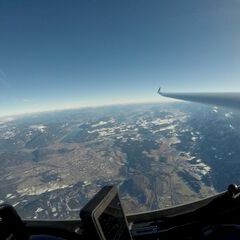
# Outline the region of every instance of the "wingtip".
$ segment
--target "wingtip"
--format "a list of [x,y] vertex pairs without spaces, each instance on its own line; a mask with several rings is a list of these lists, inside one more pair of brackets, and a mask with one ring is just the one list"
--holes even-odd
[[161,87],[159,87],[158,92],[159,95],[162,95],[161,91]]

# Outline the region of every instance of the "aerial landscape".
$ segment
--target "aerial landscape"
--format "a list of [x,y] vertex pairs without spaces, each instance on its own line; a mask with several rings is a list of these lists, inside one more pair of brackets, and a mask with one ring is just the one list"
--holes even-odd
[[[106,0],[59,1],[1,0],[0,6],[0,240],[4,232],[7,238],[41,238],[40,234],[52,234],[64,239],[87,238],[95,232],[102,239],[124,239],[129,230],[134,239],[163,239],[175,239],[174,235],[181,239],[197,239],[192,236],[198,232],[198,239],[219,239],[210,236],[219,231],[220,239],[224,239],[223,232],[232,229],[237,235],[236,239],[240,239],[238,215],[240,209],[240,85],[240,0],[165,1],[153,0],[118,1]],[[117,197],[106,194],[111,187],[104,188],[100,195],[108,200],[98,205],[93,197],[106,185],[113,185],[118,189],[120,204]],[[19,223],[19,218],[11,218],[11,209],[3,207],[5,203],[14,207],[24,224]],[[91,199],[93,204],[80,216],[80,211]],[[194,202],[190,206],[177,207]],[[219,194],[227,190],[226,194]]]
[[240,152],[237,146],[240,142],[240,117],[238,113],[220,108],[198,104],[177,102],[175,103],[166,103],[123,105],[39,113],[9,118],[0,118],[0,160],[1,164],[0,173],[0,203],[6,202],[12,204],[23,218],[46,219],[73,219],[78,217],[79,211],[96,192],[105,185],[118,184],[120,194],[124,208],[127,213],[132,213],[165,208],[197,200],[225,190],[230,182],[239,183],[239,167],[237,163]]

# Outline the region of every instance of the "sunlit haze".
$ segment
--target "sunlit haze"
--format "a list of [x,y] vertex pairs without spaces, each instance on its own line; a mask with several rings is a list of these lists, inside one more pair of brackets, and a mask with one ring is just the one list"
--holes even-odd
[[0,6],[0,116],[32,112],[123,103],[150,102],[163,101],[156,93],[159,86],[168,91],[240,91],[240,44],[240,0],[225,0],[181,1],[177,0],[153,1],[96,1],[92,0],[84,1],[12,1],[2,0]]

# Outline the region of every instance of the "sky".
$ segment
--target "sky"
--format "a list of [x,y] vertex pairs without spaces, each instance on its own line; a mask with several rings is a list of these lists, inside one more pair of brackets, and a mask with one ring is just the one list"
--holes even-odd
[[162,101],[161,97],[156,94],[159,85],[167,92],[190,91],[240,91],[240,0],[203,0],[199,1],[187,0],[107,0],[40,0],[19,1],[11,0],[0,0],[0,116],[30,112],[78,107],[120,103]]

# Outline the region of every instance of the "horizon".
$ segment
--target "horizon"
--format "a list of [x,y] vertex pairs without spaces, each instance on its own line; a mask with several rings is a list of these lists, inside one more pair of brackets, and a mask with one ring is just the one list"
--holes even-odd
[[161,100],[157,101],[147,101],[119,102],[111,103],[90,105],[80,106],[71,106],[63,108],[44,109],[40,110],[31,110],[28,112],[21,112],[13,114],[4,115],[0,115],[0,123],[1,125],[1,120],[8,118],[11,118],[24,116],[30,116],[34,114],[43,114],[48,113],[65,111],[72,110],[92,109],[97,108],[116,106],[134,105],[156,104],[173,103],[182,102],[186,102],[186,101],[168,98],[167,97],[164,101],[164,98],[160,96]]
[[[127,101],[110,103],[103,103],[97,104],[81,105],[83,106],[78,105],[72,106],[74,105],[65,106],[65,107],[38,109],[32,109],[28,111],[23,111],[17,112],[13,114],[9,114],[1,115],[0,113],[0,120],[5,118],[21,116],[36,114],[64,111],[67,110],[76,110],[80,109],[97,108],[115,106],[128,105],[149,104],[173,103],[180,102],[189,102],[194,104],[195,102],[180,99],[172,98],[165,96],[158,95],[159,99],[159,100],[154,99],[154,100],[131,101]],[[220,91],[210,92],[202,92],[195,91],[197,92],[165,92],[168,93],[172,93],[187,94],[192,93],[190,94],[201,93],[236,93],[240,94],[240,92],[232,91],[218,92]],[[208,105],[210,104],[204,103],[199,103],[204,105]]]

